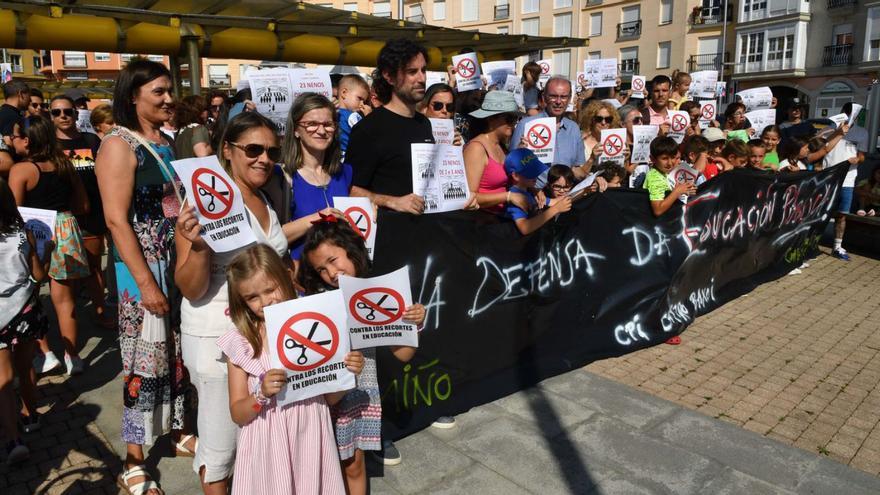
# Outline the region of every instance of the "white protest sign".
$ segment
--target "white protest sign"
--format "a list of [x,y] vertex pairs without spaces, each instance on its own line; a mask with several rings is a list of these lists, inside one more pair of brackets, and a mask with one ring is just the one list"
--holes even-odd
[[428,88],[434,84],[441,83],[445,83],[446,75],[445,73],[437,71],[426,71],[426,88]]
[[447,144],[452,145],[455,137],[454,119],[446,119],[430,118],[433,136],[436,144]]
[[377,229],[377,225],[374,207],[368,198],[364,197],[333,197],[333,203],[334,207],[342,212],[350,225],[364,240],[369,258],[372,260],[376,238]]
[[712,121],[714,121],[717,115],[717,102],[713,100],[700,102],[700,113],[699,124],[701,129],[705,129],[709,127]]
[[497,89],[501,90],[506,88],[507,77],[511,75],[516,76],[516,62],[512,60],[485,62],[481,64],[482,73],[487,77],[489,90]]
[[516,93],[518,88],[522,89],[521,88],[521,82],[519,77],[515,74],[508,74],[505,79],[504,90]]
[[545,59],[537,61],[537,62],[541,69],[541,73],[537,82],[537,86],[539,89],[543,89],[546,82],[551,77],[552,73],[552,59]]
[[848,121],[849,117],[844,113],[842,113],[829,117],[828,118],[833,121],[838,128]]
[[425,202],[424,214],[450,211],[462,209],[470,196],[462,152],[462,147],[458,146],[439,144],[415,143],[411,146],[413,193],[422,196]]
[[668,114],[670,126],[667,136],[673,138],[679,145],[683,141],[687,128],[690,124],[689,112],[668,110]]
[[257,112],[273,121],[278,127],[282,135],[286,132],[286,122],[290,106],[294,98],[290,71],[286,68],[260,69],[249,70],[246,74],[251,89],[253,101]]
[[583,191],[591,186],[594,182],[596,177],[599,173],[598,172],[594,172],[583,179],[582,181],[577,184],[568,192],[568,196],[574,198],[579,195]]
[[584,73],[588,84],[587,88],[615,87],[618,74],[617,72],[618,66],[616,57],[606,59],[589,59],[584,61]]
[[605,129],[601,130],[600,141],[602,149],[602,153],[599,158],[599,164],[615,163],[622,166],[625,161],[625,155],[627,131],[625,128],[620,128],[616,129]]
[[230,251],[257,241],[249,222],[240,190],[221,166],[215,154],[210,156],[173,161],[172,164],[185,187],[188,203],[195,206],[195,213],[202,227],[200,234],[214,252],[220,253]]
[[853,103],[852,105],[851,114],[848,123],[849,126],[853,126],[861,111],[863,106],[859,104]]
[[57,211],[25,207],[18,207],[19,212],[25,224],[25,230],[31,232],[36,242],[37,256],[43,260],[47,242],[54,239]]
[[412,298],[408,267],[404,267],[385,275],[366,279],[355,278],[343,275],[339,276],[339,285],[348,313],[347,323],[352,349],[360,349],[384,346],[396,346],[400,345],[418,347],[418,330],[416,325],[402,320],[405,309],[412,305]]
[[718,78],[718,72],[714,70],[705,70],[691,73],[691,84],[689,92],[692,97],[707,98],[712,99],[716,98],[716,94]]
[[300,95],[306,93],[314,93],[321,94],[330,100],[332,97],[332,86],[330,78],[329,71],[321,69],[286,69],[290,71],[293,91],[292,101]]
[[742,90],[736,93],[746,108],[746,112],[750,112],[754,110],[769,109],[772,107],[772,102],[773,94],[769,87],[761,87],[757,88]]
[[335,290],[272,305],[264,308],[267,336],[266,348],[270,358],[271,368],[287,370],[287,384],[276,396],[277,407],[328,393],[349,390],[356,386],[355,375],[345,367],[344,359],[350,348],[347,327],[347,316],[341,291]]
[[452,56],[452,64],[454,68],[456,81],[456,88],[458,92],[474,90],[482,88],[482,81],[477,56],[475,52]]
[[548,117],[533,119],[525,123],[523,135],[526,141],[528,148],[532,150],[539,159],[546,164],[552,164],[555,157],[555,153],[557,129],[557,122],[555,117]]
[[77,109],[77,117],[76,128],[81,132],[96,133],[90,121],[91,111],[89,110]]
[[[705,177],[698,171],[685,162],[682,162],[670,172],[667,177],[670,187],[674,188],[677,184],[687,182],[692,182],[697,186],[706,181]],[[684,203],[687,203],[688,196],[686,194],[682,194],[679,199]]]
[[643,99],[647,97],[646,82],[645,76],[637,75],[633,75],[631,82],[631,98]]
[[760,110],[756,110],[746,113],[745,116],[751,124],[751,129],[752,127],[755,131],[754,137],[759,137],[764,129],[769,126],[775,124],[776,118],[776,109],[762,109]]
[[630,162],[641,164],[650,162],[650,143],[659,135],[659,126],[655,125],[633,125],[633,148],[631,153]]

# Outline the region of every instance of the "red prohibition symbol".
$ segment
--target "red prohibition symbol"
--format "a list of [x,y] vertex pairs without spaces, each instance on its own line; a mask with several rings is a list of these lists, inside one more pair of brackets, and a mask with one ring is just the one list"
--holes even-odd
[[640,79],[633,79],[632,84],[632,89],[636,91],[642,91],[644,88],[644,80]]
[[710,104],[708,105],[703,106],[702,111],[702,115],[703,119],[707,120],[711,120],[714,116],[715,111],[714,107],[715,106]]
[[234,198],[233,187],[221,176],[208,168],[199,168],[194,171],[191,181],[191,185],[199,212],[206,218],[210,220],[217,220],[223,217],[231,210]]
[[614,156],[620,153],[623,148],[623,144],[620,136],[616,135],[609,135],[603,144],[603,149],[606,155],[610,156]]
[[546,62],[541,62],[540,65],[542,72],[540,72],[544,75],[549,74],[550,70],[550,65]]
[[536,124],[529,129],[527,134],[529,143],[536,149],[544,148],[549,145],[551,134],[550,128],[543,124]]
[[[305,312],[294,315],[283,324],[276,343],[279,359],[286,368],[293,371],[306,371],[316,368],[331,359],[335,354],[339,344],[339,336],[337,327],[329,318],[322,314],[314,312]],[[302,321],[306,324],[300,325],[301,329],[308,329],[308,333],[304,334],[293,328],[295,324]],[[314,361],[307,356],[307,351],[312,351],[319,356]],[[298,356],[294,357],[298,352]]]
[[353,229],[365,240],[369,237],[372,229],[372,223],[368,214],[363,208],[357,206],[353,206],[344,211],[344,215]]
[[671,126],[673,131],[677,132],[681,132],[687,127],[688,123],[686,118],[682,115],[674,115],[672,119]]
[[403,298],[397,291],[387,288],[375,287],[359,291],[352,296],[349,302],[349,313],[360,323],[372,326],[379,326],[389,324],[402,318],[405,309]]
[[458,62],[456,69],[459,74],[460,75],[465,78],[470,78],[475,74],[476,68],[474,62],[470,59],[466,58]]

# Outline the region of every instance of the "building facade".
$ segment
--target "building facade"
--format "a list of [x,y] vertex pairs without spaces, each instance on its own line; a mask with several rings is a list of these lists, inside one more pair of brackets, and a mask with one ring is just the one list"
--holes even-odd
[[42,65],[42,57],[39,51],[24,49],[3,49],[0,55],[0,62],[9,64],[10,71],[13,78],[29,81],[38,81],[44,79],[41,69]]

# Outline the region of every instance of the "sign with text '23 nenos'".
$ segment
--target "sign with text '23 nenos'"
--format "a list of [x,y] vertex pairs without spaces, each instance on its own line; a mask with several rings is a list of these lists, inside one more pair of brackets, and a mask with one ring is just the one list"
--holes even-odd
[[283,369],[287,371],[287,384],[276,397],[277,405],[281,406],[327,393],[348,390],[355,387],[355,376],[345,367],[344,357],[350,350],[346,317],[341,291],[335,290],[268,306],[264,309],[267,334],[267,349],[273,369]]
[[353,350],[374,347],[403,345],[418,347],[418,335],[416,325],[404,322],[402,318],[406,308],[412,304],[412,299],[408,268],[404,267],[385,275],[366,279],[344,276],[339,277],[340,286],[348,313],[348,326]]
[[174,161],[172,164],[185,187],[188,203],[195,207],[197,217],[202,227],[201,235],[214,252],[227,252],[257,241],[249,223],[240,191],[232,179],[219,164],[216,156],[212,156]]

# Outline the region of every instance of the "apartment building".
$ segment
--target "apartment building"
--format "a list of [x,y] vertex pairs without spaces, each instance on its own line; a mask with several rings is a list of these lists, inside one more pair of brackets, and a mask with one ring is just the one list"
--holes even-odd
[[0,55],[0,62],[8,64],[12,78],[34,81],[45,79],[40,71],[42,64],[42,58],[39,51],[24,49],[3,49]]
[[[106,52],[67,51],[57,50],[51,50],[43,53],[41,72],[47,79],[60,82],[75,81],[112,81],[116,79],[120,70],[128,62],[138,54],[121,54]],[[147,58],[167,65],[169,61],[167,56],[161,55],[142,55]]]
[[868,88],[880,69],[880,1],[835,0],[742,0],[738,2],[735,47],[736,58],[733,78],[739,89],[769,84],[777,96],[785,99],[798,96],[810,104],[810,117],[826,117],[838,113],[843,104],[850,101],[865,103]]

